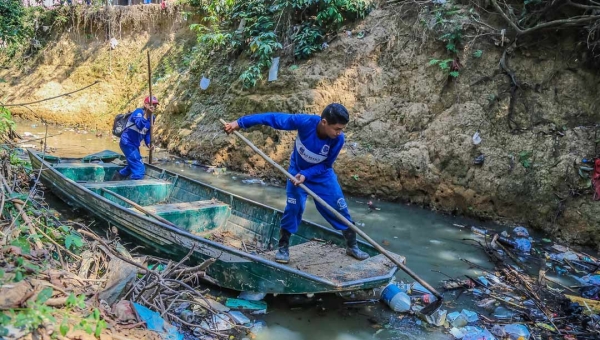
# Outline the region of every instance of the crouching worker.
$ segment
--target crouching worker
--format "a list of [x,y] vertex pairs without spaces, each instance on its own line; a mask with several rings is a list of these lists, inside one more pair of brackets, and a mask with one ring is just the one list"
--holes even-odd
[[130,180],[139,180],[144,178],[145,174],[145,168],[140,151],[140,146],[143,139],[148,149],[152,149],[149,130],[150,130],[150,116],[154,122],[155,117],[153,114],[159,104],[157,98],[153,96],[151,102],[149,97],[145,97],[143,108],[138,108],[132,112],[126,127],[121,136],[119,145],[126,158],[127,164],[125,168],[119,170],[114,179],[121,179],[130,176]]
[[[297,232],[305,207],[307,192],[297,186],[303,183],[348,220],[352,221],[340,186],[332,167],[344,143],[344,137],[343,130],[349,122],[349,114],[345,107],[340,104],[334,103],[327,106],[320,116],[305,114],[265,113],[246,116],[225,125],[225,132],[230,133],[237,130],[249,128],[256,125],[266,125],[279,130],[298,130],[288,172],[295,176],[295,181],[288,181],[286,186],[287,202],[281,222],[279,249],[275,259],[281,263],[289,263],[289,242],[291,234]],[[369,255],[358,248],[357,243],[356,233],[341,222],[330,211],[315,201],[316,208],[325,219],[336,229],[342,231],[347,243],[346,254],[360,260],[368,259]]]

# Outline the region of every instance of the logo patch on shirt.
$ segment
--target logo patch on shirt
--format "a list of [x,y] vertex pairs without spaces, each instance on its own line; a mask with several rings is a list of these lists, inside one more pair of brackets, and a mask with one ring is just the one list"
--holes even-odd
[[291,204],[296,204],[296,199],[292,197],[288,197],[287,202]]
[[304,145],[300,139],[301,138],[297,138],[296,141],[295,146],[296,144],[296,149],[301,158],[305,161],[312,164],[317,164],[322,162],[326,160],[327,159],[327,155],[317,154],[318,153],[312,151]]
[[340,210],[343,209],[347,208],[347,203],[346,203],[344,198],[341,198],[337,200],[337,203],[338,207]]
[[321,155],[327,155],[329,151],[330,148],[329,145],[325,144],[322,148],[320,152]]

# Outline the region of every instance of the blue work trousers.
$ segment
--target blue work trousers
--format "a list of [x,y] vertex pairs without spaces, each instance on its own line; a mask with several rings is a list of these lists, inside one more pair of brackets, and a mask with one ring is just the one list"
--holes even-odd
[[[281,228],[286,230],[293,234],[296,233],[301,222],[307,198],[307,192],[299,187],[295,186],[288,179],[286,188],[287,202],[281,222]],[[307,181],[303,183],[311,190],[341,214],[353,224],[348,208],[341,189],[337,181],[337,177],[333,177],[325,183],[317,183]],[[345,230],[349,228],[336,218],[337,217],[323,206],[315,201],[315,205],[320,214],[337,230]]]
[[120,143],[119,145],[125,156],[126,157],[127,165],[125,168],[119,170],[120,175],[124,177],[131,175],[130,179],[135,180],[143,179],[145,175],[145,168],[140,152],[139,147],[133,146],[128,144]]

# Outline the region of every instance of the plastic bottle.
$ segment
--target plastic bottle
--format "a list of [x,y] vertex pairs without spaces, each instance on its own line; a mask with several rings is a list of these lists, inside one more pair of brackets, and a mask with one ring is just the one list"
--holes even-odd
[[395,284],[391,283],[386,286],[381,295],[381,299],[395,312],[406,312],[410,310],[411,302],[410,297],[405,293]]
[[475,227],[471,227],[472,232],[476,234],[482,235],[486,235],[488,232],[486,230],[479,228]]
[[466,316],[465,315],[461,313],[451,322],[451,324],[453,327],[460,328],[465,326],[468,324],[468,320]]

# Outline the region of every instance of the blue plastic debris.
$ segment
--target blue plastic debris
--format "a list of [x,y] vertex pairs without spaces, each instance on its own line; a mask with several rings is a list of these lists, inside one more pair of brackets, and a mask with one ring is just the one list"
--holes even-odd
[[516,226],[518,227],[514,228],[513,233],[518,237],[529,237],[529,234],[527,229],[521,226]]
[[229,298],[226,301],[225,305],[230,308],[236,309],[249,310],[266,310],[267,306],[267,303],[263,301],[251,301],[239,299]]
[[141,320],[145,322],[149,330],[155,331],[160,334],[163,339],[168,340],[184,340],[183,334],[179,333],[176,327],[171,325],[162,318],[161,318],[159,313],[151,310],[137,303],[133,302],[135,309]]
[[581,277],[577,277],[573,275],[571,275],[571,276],[581,283],[587,285],[595,285],[600,286],[600,275],[593,275],[589,274]]
[[519,238],[515,240],[515,248],[519,251],[525,253],[529,253],[531,249],[531,243],[529,239],[525,238]]

